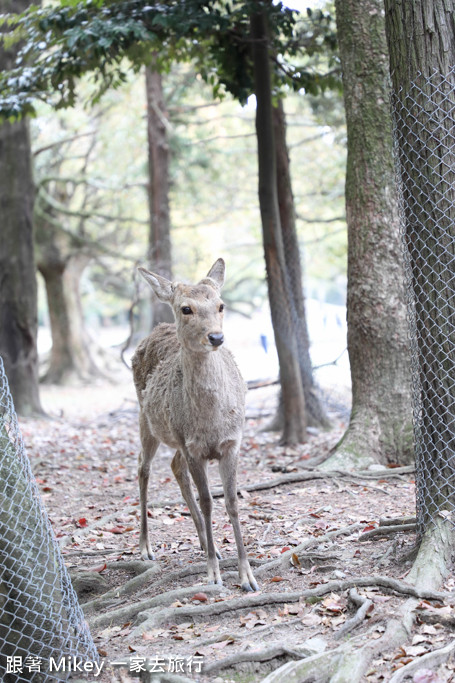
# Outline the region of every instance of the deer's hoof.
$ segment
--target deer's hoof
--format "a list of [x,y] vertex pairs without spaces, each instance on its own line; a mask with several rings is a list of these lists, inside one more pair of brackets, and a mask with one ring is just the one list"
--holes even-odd
[[140,550],[141,558],[142,560],[146,561],[155,560],[155,556],[151,549],[150,549],[145,548]]
[[253,578],[242,583],[241,586],[242,590],[246,592],[255,592],[260,591],[259,586],[255,580]]

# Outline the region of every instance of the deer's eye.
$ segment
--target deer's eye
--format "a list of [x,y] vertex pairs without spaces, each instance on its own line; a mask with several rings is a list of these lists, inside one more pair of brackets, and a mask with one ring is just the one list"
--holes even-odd
[[182,313],[185,315],[190,315],[193,313],[192,309],[188,306],[183,306],[181,309]]
[[221,304],[220,304],[219,308],[219,312],[223,312],[224,311],[224,307],[225,307],[223,303]]

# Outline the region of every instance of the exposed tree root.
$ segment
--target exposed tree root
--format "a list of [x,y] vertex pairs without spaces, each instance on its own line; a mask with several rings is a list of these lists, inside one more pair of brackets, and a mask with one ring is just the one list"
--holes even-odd
[[145,562],[141,559],[136,560],[119,560],[111,562],[106,562],[106,569],[125,571],[130,572],[137,576],[138,576],[148,571],[154,567],[158,570],[158,566],[156,562],[152,565],[152,561]]
[[[350,480],[354,480],[394,478],[404,474],[410,474],[416,470],[412,465],[398,468],[375,470],[369,470],[353,472],[342,470],[333,470],[321,471],[317,469],[308,468],[301,471],[288,473],[270,480],[242,486],[238,490],[238,492],[243,491],[251,492],[270,489],[284,485],[317,479],[325,479],[338,478]],[[223,497],[224,494],[221,488],[214,488],[212,491],[212,497]]]
[[157,678],[157,674],[145,671],[141,671],[139,679],[144,683],[164,683],[194,683],[194,680],[180,674],[176,674],[165,672],[159,674],[159,678]]
[[322,683],[329,680],[343,654],[346,646],[342,645],[337,648],[330,651],[308,657],[298,662],[289,662],[269,674],[263,679],[261,683],[282,683],[284,680],[287,683]]
[[453,629],[455,628],[455,615],[449,614],[438,614],[438,611],[419,610],[417,613],[417,618],[419,623],[435,624],[439,624],[442,626]]
[[[190,597],[201,591],[207,594],[220,593],[224,587],[217,585],[196,585],[189,587],[173,590],[139,602],[95,616],[87,618],[92,629],[103,628],[112,623],[123,623],[132,620],[145,611],[161,607],[166,607],[162,612],[167,612],[166,606],[178,600]],[[171,610],[178,608],[170,608]]]
[[[381,638],[356,649],[355,644],[351,642],[324,654],[298,662],[289,662],[265,678],[261,683],[276,683],[285,679],[289,683],[304,683],[312,681],[323,683],[359,683],[363,681],[371,661],[375,656],[400,646],[409,638],[416,616],[415,612],[418,602],[412,597],[406,601],[402,608],[400,618],[389,621],[385,633]],[[454,546],[453,531],[450,523],[438,518],[424,534],[417,557],[408,578],[416,592],[425,591],[436,593],[435,587],[440,585],[449,568],[451,560],[451,552]],[[454,597],[446,593],[446,598]]]
[[[120,586],[112,589],[108,591],[98,598],[85,602],[83,608],[86,612],[90,609],[98,610],[104,608],[110,604],[113,600],[117,601],[119,597],[130,595],[150,582],[151,579],[157,574],[161,574],[161,570],[157,563],[154,563],[152,567],[150,567],[140,574],[132,578]],[[147,564],[143,563],[146,568]]]
[[446,661],[455,650],[455,640],[448,645],[442,648],[433,651],[419,657],[395,672],[390,679],[389,683],[401,683],[406,677],[411,676],[420,669],[427,668],[435,669]]
[[374,529],[365,532],[359,537],[359,541],[363,542],[369,540],[374,537],[381,536],[387,536],[393,533],[404,532],[404,533],[415,532],[417,525],[416,523],[411,523],[407,524],[393,525],[380,526]]
[[262,565],[255,570],[255,575],[260,576],[269,571],[287,566],[295,554],[300,560],[300,556],[305,560],[305,552],[312,547],[317,546],[330,541],[339,536],[349,535],[363,527],[363,523],[353,523],[352,525],[331,531],[321,536],[310,538],[291,549],[281,554],[279,558],[266,563]]
[[[403,595],[411,595],[419,599],[442,600],[450,596],[445,592],[429,590],[420,590],[400,580],[382,576],[373,576],[369,577],[358,577],[321,584],[314,588],[300,591],[277,593],[257,593],[210,604],[204,605],[184,605],[180,607],[169,607],[159,610],[153,609],[171,601],[167,596],[176,596],[180,591],[171,591],[151,600],[157,601],[152,605],[148,601],[110,612],[90,621],[92,626],[100,626],[111,621],[128,620],[136,616],[142,622],[134,630],[133,636],[137,636],[151,629],[170,621],[174,622],[183,619],[192,620],[199,618],[206,618],[242,609],[250,609],[255,607],[298,602],[301,598],[305,599],[322,596],[332,592],[340,592],[355,587],[379,586]],[[193,593],[208,588],[214,589],[214,585],[204,587],[193,588]],[[182,589],[180,595],[188,595],[188,589]],[[220,591],[222,587],[217,586]]]
[[290,658],[299,660],[305,657],[305,652],[288,648],[283,642],[278,642],[270,645],[266,648],[260,650],[256,650],[244,652],[240,652],[208,665],[204,666],[203,671],[204,675],[213,675],[224,669],[233,667],[237,664],[245,662],[263,662],[279,657],[286,656]]
[[335,639],[339,640],[343,638],[362,623],[373,606],[373,602],[368,598],[359,595],[355,588],[352,588],[349,592],[349,598],[358,608],[356,614],[342,625],[335,635]]
[[380,518],[379,523],[380,527],[386,526],[405,525],[415,523],[417,522],[415,514],[414,516],[410,516],[397,518]]
[[[224,633],[209,639],[198,642],[198,647],[203,647],[226,640],[241,641],[247,638],[251,638],[251,632],[247,630],[243,633],[235,632],[230,634],[228,633]],[[300,616],[281,623],[282,624],[272,624],[254,627],[254,636],[257,637],[260,633],[262,638],[265,633],[272,632],[281,626],[289,627],[290,626],[301,622],[301,618]]]

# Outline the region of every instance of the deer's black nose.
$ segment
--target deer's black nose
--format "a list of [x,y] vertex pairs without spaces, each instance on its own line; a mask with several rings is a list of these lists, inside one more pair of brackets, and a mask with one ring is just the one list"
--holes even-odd
[[209,341],[212,346],[220,346],[224,341],[224,335],[221,333],[209,333],[208,336]]

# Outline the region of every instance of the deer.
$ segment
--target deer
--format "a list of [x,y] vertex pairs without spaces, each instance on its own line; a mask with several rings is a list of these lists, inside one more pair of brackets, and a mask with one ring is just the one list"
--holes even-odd
[[[244,591],[259,591],[246,554],[239,519],[237,495],[237,466],[245,416],[245,396],[247,388],[232,353],[225,347],[223,330],[224,304],[219,296],[225,280],[225,261],[219,257],[206,276],[195,285],[171,281],[142,267],[137,268],[159,300],[172,306],[175,324],[160,323],[138,346],[132,360],[133,375],[140,408],[139,419],[141,446],[138,467],[140,502],[140,529],[139,550],[143,560],[155,559],[149,539],[147,497],[151,463],[161,442],[174,450],[171,468],[193,519],[201,546],[207,557],[207,583],[222,585],[219,564],[220,555],[214,541],[212,525],[212,511],[213,503],[208,480],[208,462],[217,460],[222,482],[226,508],[233,530],[237,549],[240,584]],[[198,492],[199,506],[192,485],[193,481]]]

